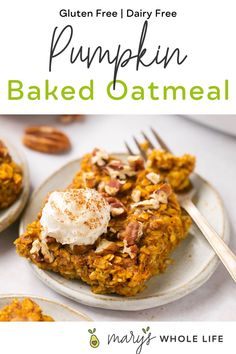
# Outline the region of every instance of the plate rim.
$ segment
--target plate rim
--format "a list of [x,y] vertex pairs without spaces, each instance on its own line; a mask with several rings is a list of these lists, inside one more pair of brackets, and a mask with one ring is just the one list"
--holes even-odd
[[[189,294],[200,287],[202,285],[211,277],[220,263],[218,256],[215,253],[212,258],[200,273],[195,276],[191,281],[180,286],[174,296],[171,294],[155,295],[145,296],[137,298],[133,297],[121,297],[108,294],[108,295],[95,294],[91,292],[88,294],[82,294],[78,291],[69,288],[65,286],[51,277],[49,271],[42,270],[30,262],[28,263],[38,278],[49,287],[58,293],[81,304],[98,308],[108,309],[112,310],[133,311],[143,310],[160,306],[173,302]],[[222,213],[223,218],[222,237],[226,243],[229,243],[230,235],[230,226],[227,213],[222,199],[219,193],[213,185],[198,174],[195,174],[207,185],[211,188],[217,197]],[[50,175],[41,183],[39,187],[35,189],[31,196],[29,203],[21,219],[19,227],[20,234],[24,233],[23,225],[23,221],[28,208],[29,208],[31,203],[34,198],[48,182],[52,178],[59,173],[66,167],[80,162],[82,158],[77,158],[68,162],[60,167]],[[111,153],[111,155],[118,156],[128,156],[124,153]],[[124,301],[131,305],[129,308],[124,308]],[[166,300],[161,299],[164,296]],[[152,303],[156,300],[156,304]]]
[[[94,322],[93,321],[88,315],[81,312],[73,308],[72,307],[54,300],[44,297],[35,295],[25,294],[14,294],[11,293],[7,294],[1,294],[0,296],[0,300],[3,299],[10,299],[12,300],[16,298],[18,299],[29,298],[36,301],[37,303],[37,300],[45,302],[51,304],[56,305],[65,309],[68,310],[73,313],[77,316],[81,318],[82,321]],[[61,321],[57,321],[55,322],[59,322]]]

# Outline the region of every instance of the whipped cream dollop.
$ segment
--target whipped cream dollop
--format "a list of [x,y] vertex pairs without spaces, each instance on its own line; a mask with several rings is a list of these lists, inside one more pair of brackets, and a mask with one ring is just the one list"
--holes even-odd
[[50,194],[47,202],[42,211],[40,222],[42,230],[41,234],[41,238],[44,239],[48,236],[55,238],[58,243],[72,245],[92,245],[102,234],[107,232],[107,228],[110,218],[110,206],[102,195],[94,189],[86,189],[71,189],[64,191],[55,191]]

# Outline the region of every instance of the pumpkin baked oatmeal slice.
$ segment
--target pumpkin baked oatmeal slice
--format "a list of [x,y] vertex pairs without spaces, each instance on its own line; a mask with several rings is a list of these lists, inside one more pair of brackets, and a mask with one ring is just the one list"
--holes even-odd
[[[194,160],[191,156],[174,159],[167,173],[162,167],[162,161],[155,160],[155,164],[145,163],[140,156],[130,156],[124,161],[108,154],[104,150],[96,149],[92,153],[84,156],[79,170],[72,182],[66,190],[53,192],[48,197],[36,221],[28,226],[26,232],[15,241],[17,251],[21,256],[26,257],[42,269],[54,271],[67,278],[74,279],[79,279],[90,285],[93,292],[102,294],[111,293],[127,296],[133,296],[144,289],[146,281],[154,275],[164,272],[171,262],[170,255],[179,243],[187,236],[191,221],[189,217],[181,208],[172,187],[188,185],[188,176],[194,166]],[[179,177],[181,171],[181,159],[189,161],[189,173],[183,167],[185,179]],[[172,184],[175,179],[168,177],[173,169],[177,168],[180,182]],[[161,152],[169,158],[168,154]]]
[[7,148],[0,139],[0,210],[8,207],[13,204],[20,194],[22,189],[23,173],[21,169],[12,159]]
[[54,321],[50,316],[46,315],[44,315],[41,309],[38,304],[37,304],[29,298],[26,298],[22,300],[15,299],[8,305],[0,309],[0,322],[19,322],[23,321],[44,322]]

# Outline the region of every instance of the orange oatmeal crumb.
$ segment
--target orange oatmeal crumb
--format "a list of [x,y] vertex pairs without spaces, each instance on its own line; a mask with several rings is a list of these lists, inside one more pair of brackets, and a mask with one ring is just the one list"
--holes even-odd
[[29,298],[26,298],[22,300],[15,299],[8,305],[4,307],[0,310],[0,322],[13,322],[30,321],[34,322],[36,321],[45,322],[54,321],[52,317],[43,314],[41,308],[33,301]]

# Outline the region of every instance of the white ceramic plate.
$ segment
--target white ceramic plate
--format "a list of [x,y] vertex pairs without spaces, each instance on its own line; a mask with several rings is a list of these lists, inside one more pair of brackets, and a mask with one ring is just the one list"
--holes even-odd
[[44,314],[51,316],[55,321],[92,321],[88,316],[77,311],[65,305],[52,301],[48,299],[34,296],[26,295],[21,295],[15,294],[17,295],[1,295],[0,298],[0,309],[5,306],[12,302],[12,300],[16,298],[20,300],[24,298],[30,298],[38,304],[42,310]]
[[28,165],[26,160],[22,152],[18,149],[4,140],[5,139],[0,139],[1,140],[6,144],[11,156],[15,162],[19,164],[23,171],[23,189],[17,200],[9,207],[6,209],[0,211],[0,232],[2,231],[12,224],[18,217],[24,208],[28,199],[30,188],[29,174]]
[[236,116],[234,115],[192,115],[186,116],[188,115],[184,116],[184,117],[192,119],[200,123],[228,134],[236,136]]
[[[148,281],[146,289],[135,297],[124,297],[113,295],[101,295],[92,293],[89,286],[82,282],[77,280],[68,280],[55,273],[44,271],[33,265],[32,266],[38,277],[47,285],[59,293],[67,297],[86,305],[108,309],[133,311],[156,307],[176,300],[190,293],[206,282],[209,277],[213,274],[219,262],[217,257],[199,230],[193,226],[190,233],[189,237],[183,241],[173,254],[174,264],[169,267],[165,274],[154,277]],[[196,205],[227,243],[229,239],[229,230],[227,218],[222,202],[218,194],[212,186],[200,177],[198,177],[199,188],[196,197]],[[26,229],[26,225],[34,220],[40,209],[47,193],[56,189],[64,188],[68,185],[79,168],[80,160],[76,160],[69,163],[55,173],[44,182],[39,189],[35,191],[21,222],[20,229],[20,234]],[[125,155],[118,154],[119,158]]]

